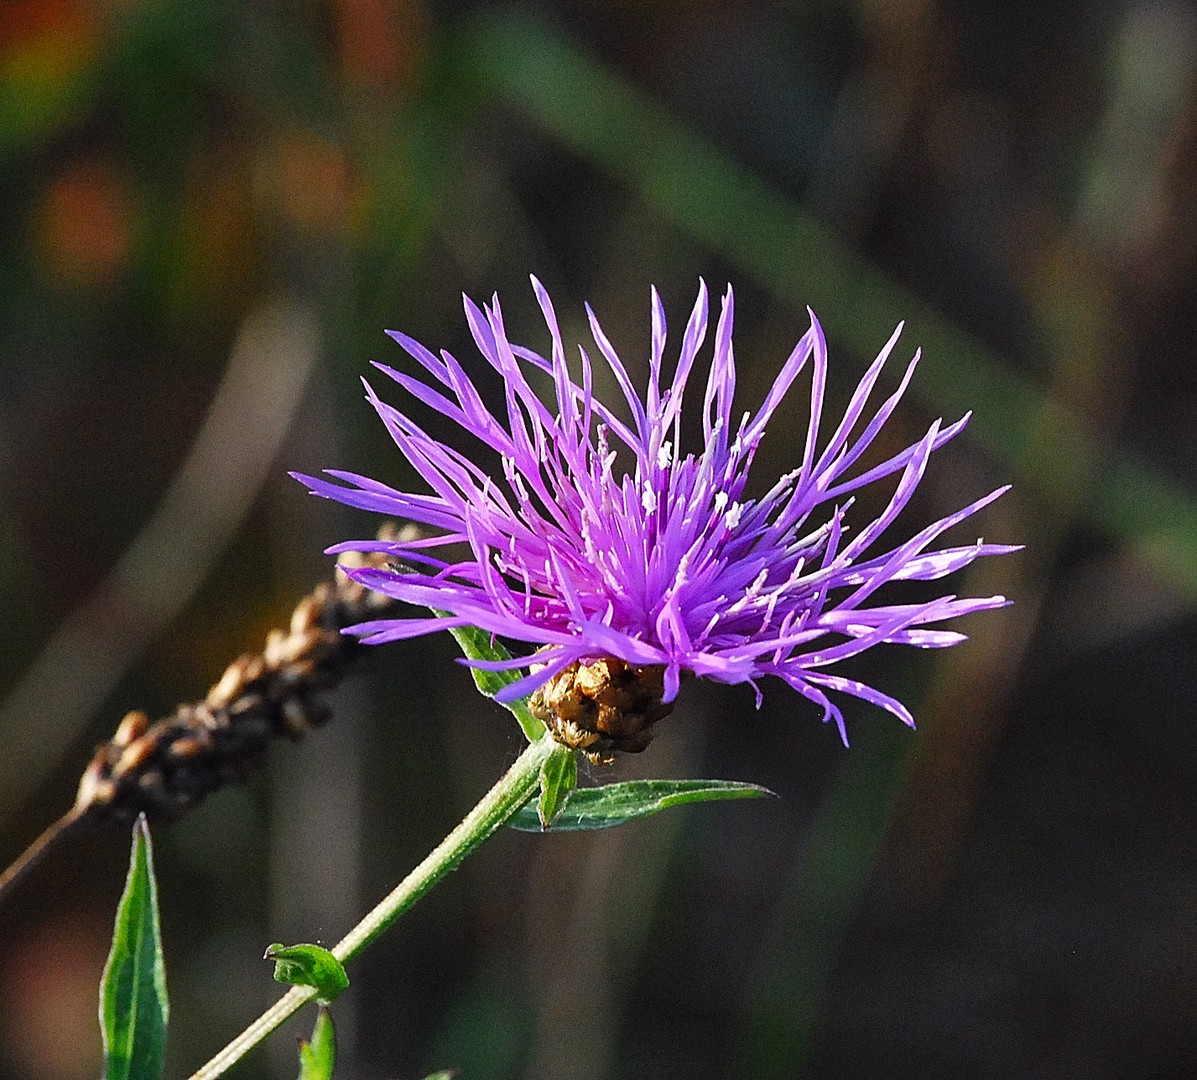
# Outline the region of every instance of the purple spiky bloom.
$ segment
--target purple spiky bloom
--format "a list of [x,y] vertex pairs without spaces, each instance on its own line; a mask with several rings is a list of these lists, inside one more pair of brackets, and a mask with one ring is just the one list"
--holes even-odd
[[[685,330],[671,384],[662,385],[667,330],[661,300],[652,290],[652,335],[647,393],[642,399],[588,305],[593,338],[631,410],[629,424],[594,397],[590,355],[580,346],[581,385],[571,378],[558,322],[545,288],[531,280],[552,340],[549,358],[508,341],[497,296],[482,310],[465,297],[465,314],[479,351],[504,380],[505,414],[491,413],[464,369],[447,351],[438,357],[404,333],[388,332],[439,386],[375,364],[413,397],[452,420],[502,461],[502,476],[489,476],[466,452],[441,443],[366,386],[368,398],[430,493],[401,492],[354,472],[329,471],[341,484],[296,474],[316,495],[417,523],[433,533],[402,542],[354,541],[329,549],[387,551],[394,569],[352,571],[360,582],[393,598],[449,613],[447,617],[378,620],[350,628],[373,644],[467,624],[535,647],[535,653],[477,667],[534,669],[501,692],[506,701],[529,694],[572,664],[606,657],[664,668],[665,702],[673,701],[683,671],[724,682],[756,685],[762,676],[777,676],[813,702],[844,731],[843,718],[829,691],[862,697],[913,725],[910,711],[888,694],[832,671],[838,662],[881,643],[945,648],[966,635],[932,627],[961,615],[1007,604],[1002,596],[877,604],[874,595],[887,582],[939,579],[983,556],[1008,553],[1017,547],[982,543],[935,549],[937,538],[1004,493],[1002,487],[891,547],[880,538],[910,499],[934,452],[964,429],[968,416],[946,427],[936,420],[922,439],[880,464],[852,474],[901,398],[918,361],[917,351],[895,392],[866,420],[865,406],[902,326],[866,372],[830,438],[818,445],[828,353],[815,315],[757,411],[734,423],[733,295],[730,286],[723,300],[702,405],[703,452],[680,455],[683,396],[708,329],[708,297],[703,283]],[[811,410],[799,463],[759,498],[744,497],[749,470],[771,417],[800,371],[811,367]],[[895,475],[897,484],[881,515],[848,528],[851,492]],[[554,405],[546,405],[529,383],[530,373],[552,380]],[[460,560],[430,552],[469,546]]]

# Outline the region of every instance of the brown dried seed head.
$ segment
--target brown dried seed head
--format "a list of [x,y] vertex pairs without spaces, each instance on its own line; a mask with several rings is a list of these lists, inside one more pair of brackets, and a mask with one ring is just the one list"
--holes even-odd
[[147,714],[140,710],[133,710],[126,714],[120,723],[111,741],[114,746],[123,748],[142,736],[148,728],[150,722]]
[[274,674],[279,683],[289,691],[310,682],[316,684],[316,660],[309,655],[281,666]]
[[291,635],[283,664],[302,663],[316,653],[319,648],[324,644],[329,635],[324,631],[317,627],[311,629],[304,633]]
[[91,761],[81,777],[75,801],[75,809],[85,809],[95,803],[103,803],[110,799],[115,790],[115,786],[107,775],[110,767],[109,754],[110,745],[101,745],[96,751]]
[[97,760],[84,772],[80,782],[75,802],[77,808],[85,809],[110,803],[116,794],[116,784],[103,773],[106,762],[101,763]]
[[206,703],[213,708],[224,708],[240,694],[247,681],[246,672],[249,658],[243,656],[229,665],[218,682],[210,689],[205,699]]
[[232,718],[245,702],[254,700],[255,694],[242,692],[227,708],[214,706],[206,701],[189,706],[181,706],[179,712],[185,711],[189,716],[188,725],[193,728],[202,728],[213,732],[230,726]]
[[[76,801],[77,813],[130,821],[139,811],[175,818],[228,782],[241,778],[258,762],[269,740],[283,734],[297,738],[329,717],[317,693],[339,682],[356,652],[356,642],[337,633],[346,627],[396,603],[349,580],[341,571],[336,581],[321,584],[293,608],[287,630],[272,630],[261,653],[243,656],[231,663],[201,703],[179,706],[174,715],[151,725],[145,713],[131,712],[123,719],[113,739],[98,749],[81,780]],[[345,558],[354,566],[385,566],[385,554],[363,553]]]
[[288,636],[285,632],[279,629],[273,629],[268,633],[262,655],[268,667],[276,667],[285,662],[284,653],[287,646]]
[[157,751],[159,747],[159,739],[152,733],[143,736],[125,748],[112,770],[113,776],[119,777],[143,767]]
[[294,635],[301,635],[318,628],[320,616],[324,601],[313,594],[304,598],[296,607],[292,614],[290,622],[290,632]]
[[189,760],[207,752],[212,747],[212,737],[202,728],[197,730],[196,734],[181,737],[171,742],[168,751],[170,757],[177,760]]
[[228,706],[227,711],[223,710],[209,717],[201,717],[200,722],[210,729],[228,726],[241,716],[248,712],[260,710],[263,704],[263,696],[258,693],[247,693],[240,696]]

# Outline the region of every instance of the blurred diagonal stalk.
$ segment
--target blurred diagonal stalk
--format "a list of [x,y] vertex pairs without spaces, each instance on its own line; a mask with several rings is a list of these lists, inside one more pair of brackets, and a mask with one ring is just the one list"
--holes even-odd
[[1139,455],[1107,444],[1071,407],[1002,364],[996,356],[856,254],[827,227],[709,143],[649,97],[576,48],[543,21],[524,12],[487,15],[472,27],[477,76],[542,129],[623,183],[668,220],[751,275],[783,304],[810,303],[841,339],[871,357],[878,328],[906,319],[911,339],[920,343],[925,355],[915,392],[948,414],[977,411],[969,430],[1061,512],[1082,516],[1129,545],[1157,574],[1190,601],[1197,600],[1197,497]]
[[[996,735],[1009,678],[1036,622],[1034,612],[1059,542],[1075,519],[1096,524],[1124,545],[1189,603],[1197,599],[1197,497],[1142,457],[1111,445],[1122,401],[1108,400],[1120,342],[1100,283],[1068,274],[1027,288],[1041,299],[1036,311],[1054,386],[1038,387],[856,255],[847,243],[658,105],[529,15],[507,15],[478,23],[474,29],[481,76],[533,123],[628,187],[656,212],[754,277],[782,303],[809,302],[863,355],[873,355],[875,328],[907,319],[909,336],[926,352],[916,391],[948,415],[976,409],[970,431],[1018,475],[1020,490],[1040,497],[1031,513],[1036,552],[1017,595],[1026,616],[1013,634],[961,654],[942,667],[924,711],[945,740],[930,747],[931,763],[914,761],[910,749],[856,759],[835,780],[801,851],[762,969],[740,1060],[754,1076],[795,1076],[807,1059],[826,1008],[827,983],[884,845],[897,847],[903,859],[919,854],[918,871],[898,878],[904,902],[916,904],[936,895],[947,879],[975,804],[979,775]],[[1041,262],[1076,266],[1063,225],[1057,241],[1045,236]],[[1043,303],[1082,305],[1084,311],[1044,312]],[[963,689],[974,704],[967,717],[958,713]],[[933,836],[917,826],[931,819]]]
[[247,316],[233,349],[230,363],[186,458],[157,509],[108,576],[61,625],[22,678],[0,705],[0,731],[4,732],[6,752],[0,765],[0,823],[8,819],[56,766],[60,750],[67,750],[131,665],[190,601],[241,525],[260,490],[299,405],[318,354],[319,334],[310,309],[294,300],[278,299],[260,305]]

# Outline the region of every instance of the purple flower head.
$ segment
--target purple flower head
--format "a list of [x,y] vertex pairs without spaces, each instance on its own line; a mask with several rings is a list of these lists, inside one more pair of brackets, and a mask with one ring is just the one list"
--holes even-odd
[[[329,549],[385,551],[393,558],[393,570],[354,570],[360,582],[393,598],[449,613],[444,617],[378,620],[351,628],[373,644],[468,624],[536,648],[532,653],[482,667],[531,668],[500,695],[508,700],[530,694],[571,665],[607,658],[663,668],[665,703],[676,697],[682,671],[728,683],[757,683],[775,675],[814,703],[845,732],[832,691],[863,698],[913,724],[909,710],[885,693],[833,671],[837,663],[882,642],[933,648],[957,644],[965,635],[937,626],[962,614],[1006,605],[1004,597],[940,598],[916,603],[878,602],[877,591],[891,581],[937,580],[983,556],[1018,550],[1002,544],[937,547],[940,536],[1002,494],[1001,488],[891,546],[882,537],[916,490],[933,453],[964,429],[968,416],[946,427],[936,420],[921,440],[869,469],[855,469],[898,403],[919,360],[916,352],[896,391],[869,414],[867,402],[900,332],[898,328],[863,377],[832,434],[820,439],[827,356],[822,330],[811,313],[811,323],[756,411],[734,415],[733,290],[723,297],[705,389],[691,389],[689,409],[701,408],[702,451],[681,453],[682,404],[708,330],[708,295],[703,283],[686,326],[671,379],[665,372],[667,322],[654,289],[648,386],[642,398],[590,308],[586,308],[596,348],[622,391],[629,421],[595,398],[591,355],[580,347],[580,384],[572,375],[550,297],[534,277],[532,283],[552,341],[548,357],[509,342],[497,296],[482,310],[465,297],[465,313],[478,350],[504,380],[505,408],[491,412],[461,364],[446,351],[438,357],[407,335],[388,332],[432,378],[428,382],[376,364],[412,397],[459,424],[475,445],[446,446],[368,388],[367,394],[397,445],[428,486],[428,492],[401,492],[353,472],[329,471],[339,483],[299,475],[314,494],[420,524],[425,535],[405,542],[356,541]],[[751,464],[777,406],[804,368],[811,370],[811,413],[794,467],[758,498],[744,494]],[[886,507],[872,520],[850,522],[854,491],[889,478],[895,481]],[[502,475],[489,475],[472,460],[478,443],[499,457]],[[531,386],[532,377],[554,388],[550,405]]]

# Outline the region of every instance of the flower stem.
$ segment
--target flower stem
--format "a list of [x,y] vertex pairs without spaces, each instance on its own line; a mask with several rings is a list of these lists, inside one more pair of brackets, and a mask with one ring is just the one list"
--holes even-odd
[[[507,772],[433,851],[388,895],[331,950],[336,959],[346,962],[359,954],[474,849],[495,832],[519,809],[536,790],[542,765],[559,744],[547,734],[528,746]],[[192,1076],[190,1080],[211,1080],[223,1073],[316,994],[314,987],[296,987],[292,988],[258,1019]]]

